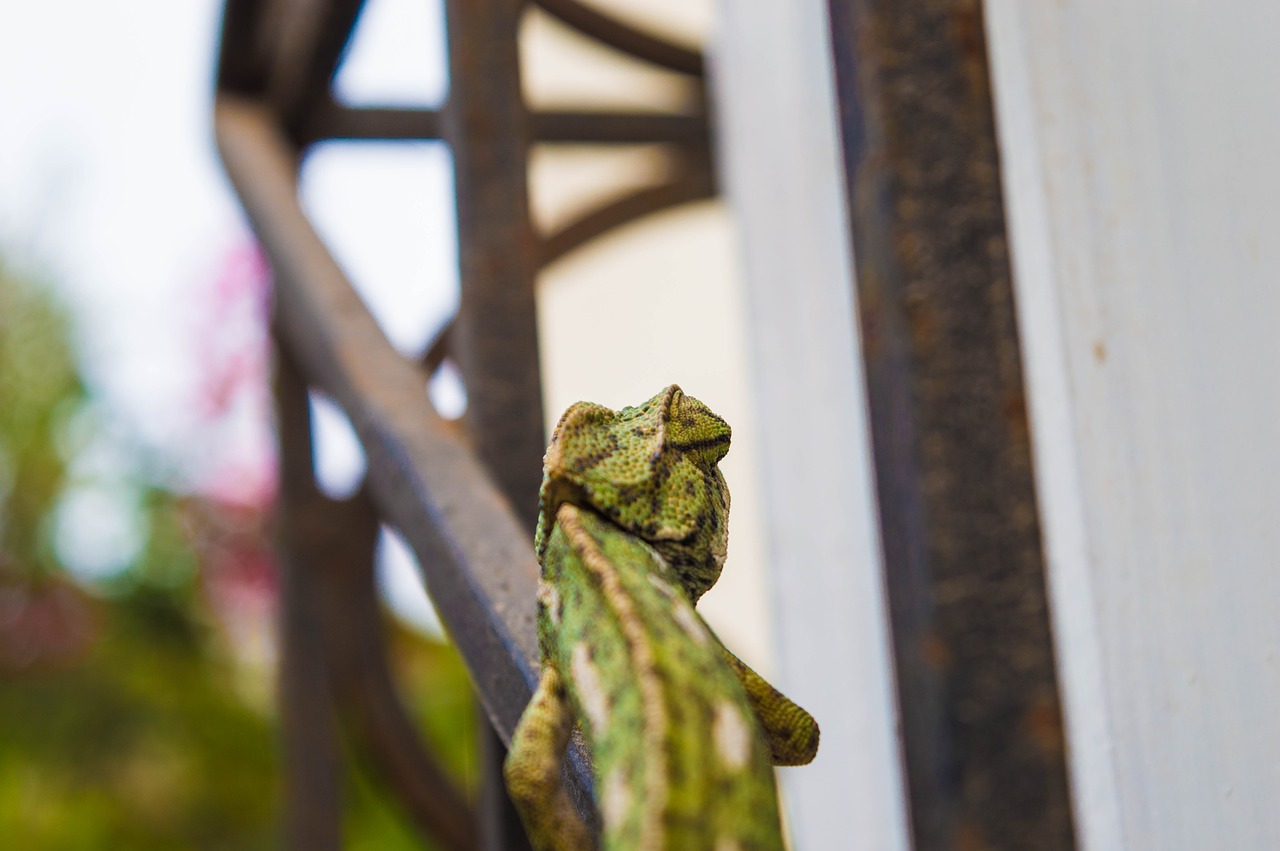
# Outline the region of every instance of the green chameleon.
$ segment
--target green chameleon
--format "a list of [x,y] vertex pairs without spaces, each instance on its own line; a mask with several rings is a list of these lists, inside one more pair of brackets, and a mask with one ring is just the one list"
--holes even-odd
[[507,786],[538,851],[595,848],[595,839],[575,811],[561,783],[561,766],[576,718],[592,750],[605,849],[748,851],[783,848],[772,765],[805,765],[815,756],[820,732],[814,719],[725,649],[696,612],[693,604],[717,581],[726,556],[729,494],[718,464],[729,448],[730,426],[674,384],[640,406],[616,411],[590,403],[576,403],[561,417],[546,454],[535,545],[542,569],[536,604],[543,674],[516,731],[505,767]]

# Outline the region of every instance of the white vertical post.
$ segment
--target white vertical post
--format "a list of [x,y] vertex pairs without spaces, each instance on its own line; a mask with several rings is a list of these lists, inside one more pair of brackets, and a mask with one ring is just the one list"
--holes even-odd
[[1011,236],[1057,638],[1062,668],[1078,825],[1086,848],[1164,851],[1280,848],[1280,320],[1280,88],[1276,84],[1280,5],[1263,0],[1223,4],[1149,1],[1053,3],[989,0],[986,7]]
[[847,851],[898,851],[907,847],[907,830],[897,741],[860,355],[853,303],[852,271],[825,2],[814,0],[769,3],[723,0],[721,31],[712,56],[724,179],[745,255],[749,340],[754,362],[766,533],[777,624],[780,686],[813,712],[822,726],[821,750],[813,766],[782,771],[795,848]]

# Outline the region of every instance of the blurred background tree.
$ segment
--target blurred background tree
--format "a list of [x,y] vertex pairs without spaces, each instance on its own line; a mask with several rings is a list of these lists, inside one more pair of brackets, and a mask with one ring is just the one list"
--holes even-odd
[[[269,535],[275,461],[258,456],[246,470],[232,457],[192,487],[116,422],[81,379],[71,322],[47,286],[0,264],[0,831],[5,847],[32,849],[268,848],[277,845],[276,719],[273,714],[275,571]],[[214,289],[221,309],[209,312],[210,339],[225,339],[227,314],[250,304],[252,331],[207,358],[199,429],[215,433],[246,392],[265,417],[264,272],[252,249],[234,252]],[[444,644],[393,626],[392,647],[404,691],[441,759],[467,788],[474,784],[474,715],[466,675],[455,653]],[[348,848],[421,848],[418,839],[353,760],[346,823]]]

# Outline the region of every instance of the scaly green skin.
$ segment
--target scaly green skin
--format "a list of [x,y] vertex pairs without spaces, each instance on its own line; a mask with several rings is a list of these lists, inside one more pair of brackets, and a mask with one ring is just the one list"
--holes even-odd
[[560,420],[546,455],[536,547],[543,569],[538,596],[538,623],[543,665],[542,679],[515,733],[505,770],[509,790],[538,851],[594,848],[594,839],[575,813],[560,782],[560,768],[576,718],[592,748],[605,849],[750,851],[783,848],[771,764],[807,764],[817,752],[818,727],[812,718],[726,650],[692,607],[719,577],[726,555],[729,493],[717,465],[729,448],[730,427],[703,405],[673,385],[641,406],[617,412],[584,402],[572,406]]

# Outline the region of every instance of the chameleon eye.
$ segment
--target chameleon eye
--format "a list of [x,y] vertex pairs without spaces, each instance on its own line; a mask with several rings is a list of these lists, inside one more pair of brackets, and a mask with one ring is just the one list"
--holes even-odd
[[683,395],[679,398],[667,426],[667,445],[686,454],[704,465],[709,466],[716,464],[727,454],[731,439],[731,430],[728,424],[697,399]]

